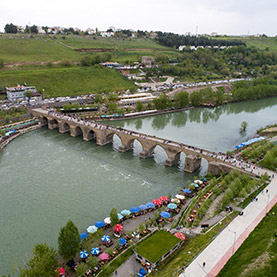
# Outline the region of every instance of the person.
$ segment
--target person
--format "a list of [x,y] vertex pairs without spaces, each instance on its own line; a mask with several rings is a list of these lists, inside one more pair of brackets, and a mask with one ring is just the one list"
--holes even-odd
[[115,276],[117,276],[117,271],[115,271]]
[[205,267],[206,263],[204,261],[203,263],[203,267]]

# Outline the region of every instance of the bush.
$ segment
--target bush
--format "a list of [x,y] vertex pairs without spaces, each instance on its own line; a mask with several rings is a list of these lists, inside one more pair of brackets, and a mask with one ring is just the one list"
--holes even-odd
[[82,276],[86,273],[88,269],[88,265],[85,263],[81,263],[77,266],[76,273],[77,271],[77,276]]

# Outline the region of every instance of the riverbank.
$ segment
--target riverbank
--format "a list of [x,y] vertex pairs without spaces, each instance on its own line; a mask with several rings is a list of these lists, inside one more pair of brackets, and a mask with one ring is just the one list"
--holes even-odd
[[141,112],[141,114],[138,113],[140,112],[134,112],[133,116],[131,113],[126,116],[117,116],[113,117],[112,115],[107,115],[103,118],[95,116],[90,117],[89,114],[87,118],[89,118],[102,122],[102,121],[106,122],[111,121],[116,121],[133,119],[140,118],[145,118],[150,117],[154,115],[158,115],[167,114],[184,111],[191,110],[199,108],[207,108],[211,109],[223,107],[229,104],[238,104],[248,102],[250,102],[272,98],[276,98],[276,96],[271,96],[273,97],[267,97],[260,99],[245,100],[245,101],[241,100],[241,101],[232,100],[226,101],[220,105],[215,105],[207,103],[208,104],[204,103],[198,106],[190,106],[178,109],[174,108],[175,109],[157,110],[152,112],[146,113]]
[[37,129],[41,127],[37,122],[36,125],[29,126],[22,129],[20,129],[15,132],[13,132],[5,138],[5,137],[0,139],[0,151],[10,142],[16,138],[21,135]]

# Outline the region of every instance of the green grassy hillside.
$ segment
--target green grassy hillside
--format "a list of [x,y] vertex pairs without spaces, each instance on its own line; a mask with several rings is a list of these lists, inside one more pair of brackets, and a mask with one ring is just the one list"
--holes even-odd
[[277,52],[277,38],[275,37],[258,37],[250,36],[248,37],[215,37],[218,39],[238,39],[246,43],[247,46],[249,47],[253,46],[258,48],[264,50],[268,48],[268,50],[273,52]]
[[[132,38],[128,39],[106,38],[97,38],[95,39],[91,36],[64,36],[60,35],[56,36],[36,35],[31,37],[26,34],[18,34],[14,35],[10,34],[4,34],[0,36],[0,59],[3,59],[5,63],[17,63],[40,62],[51,62],[64,60],[75,61],[79,61],[84,53],[75,52],[74,49],[85,48],[97,48],[112,49],[117,52],[112,52],[113,56],[112,60],[122,62],[128,60],[135,61],[139,61],[143,55],[155,55],[158,53],[165,53],[172,57],[173,57],[179,54],[172,49],[160,45],[153,40],[149,39],[140,39]],[[132,49],[132,51],[125,51],[125,49]]]
[[159,44],[156,41],[151,39],[137,38],[95,38],[91,36],[72,36],[74,35],[62,36],[60,35],[55,37],[57,37],[57,41],[61,42],[75,49],[82,48],[105,48],[118,50],[122,50],[127,48],[142,49],[170,49]]
[[4,60],[5,63],[28,62],[51,62],[61,60],[80,60],[80,54],[64,46],[45,36],[37,35],[31,38],[27,35],[20,34],[22,35],[2,35],[0,38],[0,58]]
[[25,82],[29,85],[34,85],[40,91],[45,88],[45,97],[51,97],[64,96],[77,95],[95,92],[105,92],[131,89],[135,87],[132,83],[123,77],[115,70],[97,66],[93,67],[76,67],[64,68],[50,68],[31,70],[9,71],[4,71],[0,72],[0,84],[7,86],[14,86],[17,84],[21,84]]

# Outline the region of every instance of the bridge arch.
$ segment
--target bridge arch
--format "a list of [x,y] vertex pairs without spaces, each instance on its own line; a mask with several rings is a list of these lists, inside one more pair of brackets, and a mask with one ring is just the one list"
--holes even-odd
[[65,133],[70,131],[70,125],[66,122],[61,122],[59,125],[59,132],[61,133]]
[[42,118],[41,116],[39,120],[42,126],[48,126],[48,118],[46,116],[42,116]]
[[167,160],[169,157],[168,153],[167,152],[162,145],[156,144],[158,145],[156,145],[149,150],[152,152],[152,155],[156,163],[161,164],[165,164]]
[[83,137],[84,135],[84,130],[79,126],[70,126],[70,135],[74,137],[81,136]]
[[53,118],[49,118],[48,121],[48,128],[50,129],[54,129],[59,128],[59,124],[57,120],[55,118],[51,119]]
[[120,136],[116,133],[111,133],[113,134],[108,135],[107,139],[110,141],[112,141],[113,149],[118,150],[120,150],[120,148],[122,145],[122,140]]
[[91,141],[89,140],[95,139],[96,141],[96,134],[93,129],[87,129],[86,132],[83,132],[83,139],[86,141]]

